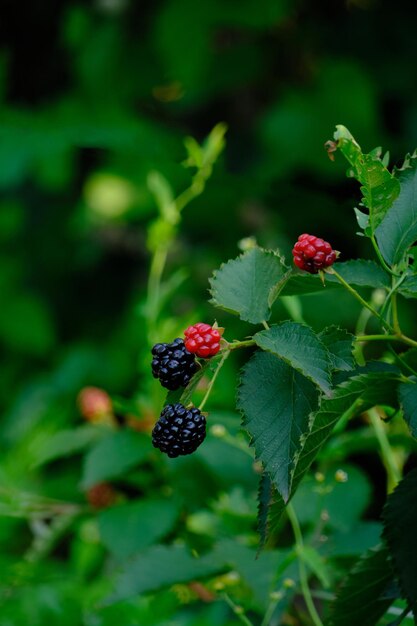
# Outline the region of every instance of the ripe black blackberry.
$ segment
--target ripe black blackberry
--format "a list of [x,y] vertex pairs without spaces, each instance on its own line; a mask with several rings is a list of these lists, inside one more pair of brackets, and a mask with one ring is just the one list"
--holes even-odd
[[175,390],[182,386],[186,387],[190,380],[199,367],[195,360],[195,355],[190,353],[186,348],[182,339],[178,338],[171,343],[160,343],[155,345],[152,349],[153,360],[152,361],[152,372],[154,377],[160,379],[161,385],[170,390]]
[[206,420],[203,414],[195,407],[188,409],[180,403],[176,403],[165,406],[152,432],[152,443],[154,447],[158,448],[172,458],[193,453],[203,441],[206,435]]

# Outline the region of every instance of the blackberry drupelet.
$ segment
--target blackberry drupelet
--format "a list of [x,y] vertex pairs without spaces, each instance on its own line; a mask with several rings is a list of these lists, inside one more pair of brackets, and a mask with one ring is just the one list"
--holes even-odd
[[190,353],[186,348],[182,339],[178,338],[171,343],[160,343],[155,345],[152,349],[153,360],[152,361],[152,371],[154,378],[158,378],[162,386],[170,390],[174,390],[187,385],[198,368],[198,364],[195,360],[195,355]]
[[154,447],[158,448],[172,458],[193,453],[205,439],[206,433],[206,419],[199,409],[193,407],[189,409],[179,403],[165,406],[152,432],[152,443]]

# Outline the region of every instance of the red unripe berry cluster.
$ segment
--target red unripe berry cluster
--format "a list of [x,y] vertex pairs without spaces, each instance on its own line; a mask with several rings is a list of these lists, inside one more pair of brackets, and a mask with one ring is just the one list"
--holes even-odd
[[184,341],[186,349],[190,352],[195,354],[199,357],[206,358],[213,356],[219,352],[220,346],[221,333],[219,331],[208,324],[202,323],[198,323],[189,327],[184,331],[185,341]]
[[77,399],[78,404],[81,414],[88,420],[92,422],[98,422],[102,421],[102,418],[112,414],[112,402],[106,391],[96,387],[85,387],[80,392]]
[[333,264],[337,257],[336,253],[332,248],[330,244],[322,239],[312,235],[307,234],[303,234],[298,237],[298,240],[294,247],[292,252],[295,265],[301,269],[310,273],[315,274],[320,270],[327,268]]

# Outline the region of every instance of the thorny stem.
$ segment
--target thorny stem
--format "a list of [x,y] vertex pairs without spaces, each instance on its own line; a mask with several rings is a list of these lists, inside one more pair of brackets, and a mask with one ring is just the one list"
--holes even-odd
[[298,554],[298,559],[300,579],[301,588],[306,605],[312,620],[315,626],[324,626],[317,611],[315,606],[308,583],[308,578],[305,564],[301,556],[301,554],[304,548],[304,544],[301,529],[294,509],[291,503],[286,506],[286,511],[293,530],[296,550]]
[[208,399],[212,390],[213,386],[220,371],[224,363],[230,354],[230,350],[225,350],[216,368],[213,376],[209,384],[204,397],[201,403],[200,402],[199,410],[202,411],[206,402]]
[[380,447],[381,455],[387,474],[387,492],[391,493],[394,489],[401,479],[401,472],[397,464],[385,430],[385,427],[376,408],[372,408],[367,411],[367,414],[373,427],[377,439]]

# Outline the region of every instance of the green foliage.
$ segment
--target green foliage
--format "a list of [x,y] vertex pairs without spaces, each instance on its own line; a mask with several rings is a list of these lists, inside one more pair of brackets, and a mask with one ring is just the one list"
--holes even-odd
[[[352,169],[351,175],[361,183],[361,191],[363,195],[363,205],[369,210],[369,234],[373,235],[381,223],[400,192],[400,185],[398,181],[388,170],[381,159],[381,151],[377,149],[368,154],[363,154],[361,148],[347,129],[343,126],[339,125],[334,135],[337,146],[351,165]],[[367,232],[366,221],[358,224]]]
[[393,578],[393,573],[389,558],[388,550],[382,545],[377,548],[371,550],[360,559],[351,573],[343,583],[340,589],[329,620],[329,626],[350,626],[353,622],[366,626],[374,626],[384,614],[392,602],[392,598],[385,598],[384,594]]
[[375,233],[382,254],[387,263],[394,266],[398,266],[403,260],[407,252],[417,238],[417,212],[416,203],[417,173],[417,156],[414,155],[407,158],[402,168],[397,173],[401,191],[387,212]]
[[415,623],[417,619],[417,590],[415,582],[417,577],[417,558],[414,546],[414,529],[417,522],[417,471],[415,468],[405,476],[393,493],[389,496],[383,512],[384,530],[384,536],[392,558],[395,571],[399,579],[400,585],[410,608],[413,612]]
[[330,369],[331,361],[329,353],[325,346],[310,328],[294,322],[285,322],[278,326],[273,326],[269,329],[258,333],[254,337],[256,344],[262,349],[269,352],[282,359],[288,364],[317,385],[325,394],[330,392]]
[[398,388],[399,401],[403,411],[403,416],[409,427],[411,434],[415,437],[417,437],[417,385],[416,386],[417,380],[415,376],[411,376],[408,383],[401,383]]
[[301,445],[301,435],[306,431],[310,414],[317,409],[319,395],[315,385],[289,365],[271,354],[261,352],[255,354],[244,368],[238,394],[238,407],[243,413],[243,426],[250,434],[257,456],[262,462],[284,501],[288,501],[295,456]]
[[228,262],[215,272],[213,277],[210,281],[212,298],[212,303],[216,306],[229,312],[237,314],[242,320],[254,324],[258,324],[269,319],[271,306],[288,278],[288,270],[284,265],[281,258],[272,251],[266,251],[255,247],[236,259]]
[[84,463],[82,483],[83,488],[88,488],[102,481],[115,478],[122,475],[135,466],[147,459],[151,449],[149,439],[145,436],[130,430],[124,430],[117,432],[112,432],[93,446],[86,456]]
[[164,538],[172,530],[179,513],[177,502],[170,500],[149,500],[142,502],[127,503],[107,509],[99,514],[98,522],[101,539],[110,552],[121,559],[125,559]]

